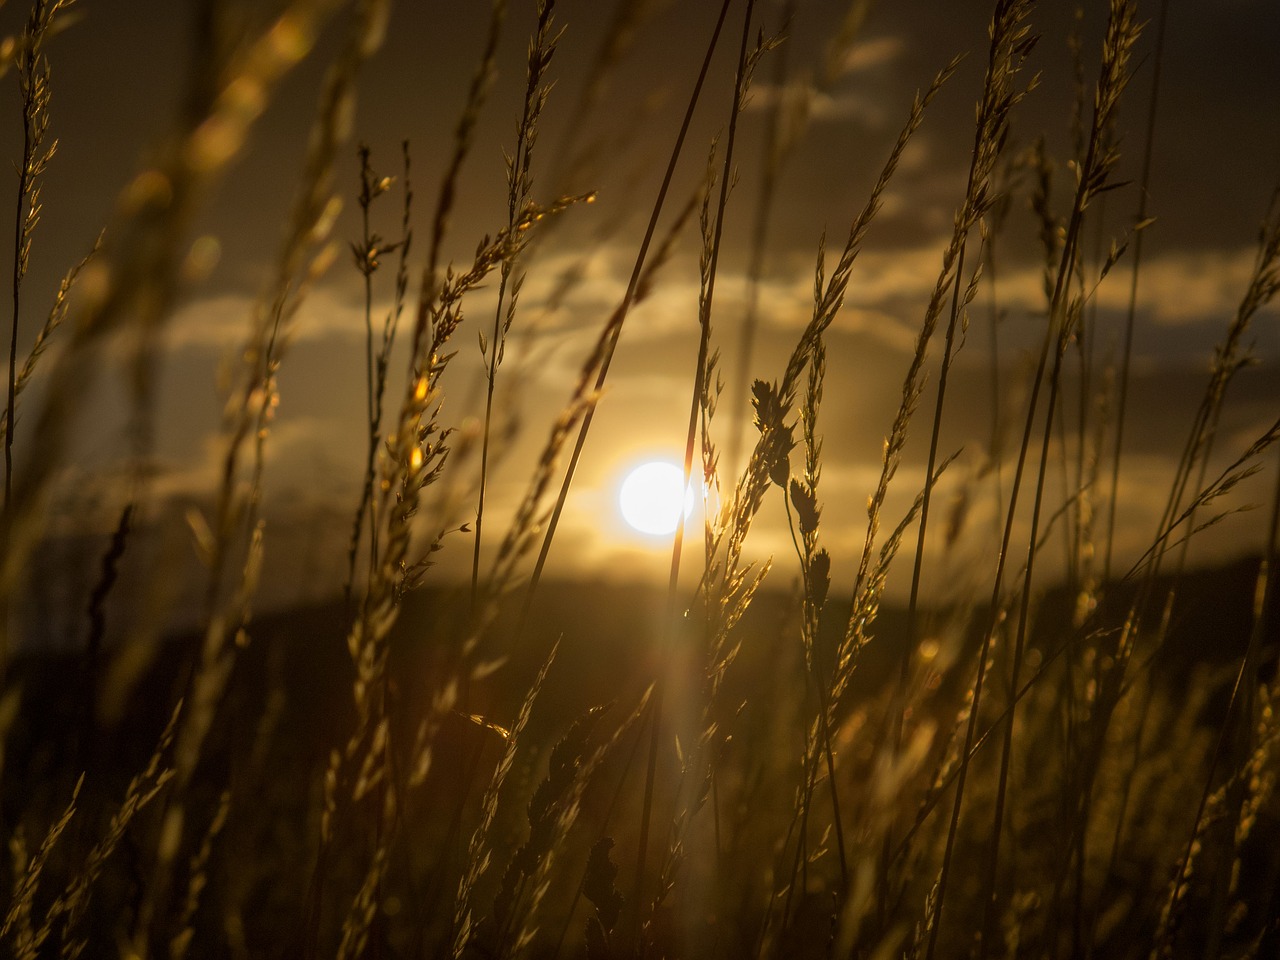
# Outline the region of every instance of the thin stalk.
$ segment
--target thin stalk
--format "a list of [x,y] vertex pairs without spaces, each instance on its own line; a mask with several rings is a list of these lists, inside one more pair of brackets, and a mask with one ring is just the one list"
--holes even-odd
[[[1116,428],[1113,449],[1103,574],[1104,581],[1109,580],[1111,573],[1120,468],[1126,422],[1138,285],[1142,256],[1144,231],[1139,230],[1134,240],[1131,265],[1129,294],[1125,322],[1125,331],[1117,398]],[[1139,224],[1148,218],[1149,189],[1157,113],[1169,0],[1161,0],[1156,23],[1156,35],[1150,96],[1148,105],[1139,189],[1139,202],[1136,218]]]
[[4,506],[7,511],[12,494],[13,472],[13,445],[18,377],[17,366],[18,339],[21,313],[21,288],[28,269],[32,235],[40,215],[40,179],[57,146],[56,140],[46,152],[43,147],[49,123],[49,65],[42,49],[53,18],[65,4],[59,0],[35,0],[21,39],[22,45],[18,58],[18,77],[22,103],[23,144],[21,160],[17,167],[18,182],[14,214],[14,244],[11,285],[12,312],[8,363],[7,404],[5,414],[5,483]]
[[782,933],[791,927],[791,906],[797,889],[807,888],[809,814],[812,807],[812,795],[816,785],[817,769],[820,762],[820,756],[816,746],[806,731],[804,748],[806,773],[801,802],[800,818],[793,818],[787,839],[789,843],[793,831],[796,835],[796,843],[782,916]]
[[[750,29],[755,0],[746,1],[725,154],[704,295],[701,302],[699,348],[690,405],[683,464],[683,489],[687,489],[691,481],[710,346],[711,316],[726,207],[733,178],[733,154],[746,77]],[[649,751],[641,819],[634,896],[636,908],[636,954],[642,957],[644,949],[639,927],[643,916],[642,905],[649,830],[652,813],[654,785],[662,722],[662,706],[668,661],[679,602],[678,584],[686,520],[681,511],[673,539],[657,676],[655,682],[654,708],[651,719]]]
[[[1167,547],[1165,542],[1176,527],[1186,522],[1189,527],[1196,510],[1208,491],[1203,481],[1225,393],[1234,374],[1240,367],[1239,344],[1254,314],[1280,291],[1276,268],[1280,258],[1280,220],[1277,216],[1276,197],[1261,230],[1253,274],[1223,342],[1216,349],[1212,372],[1179,461],[1158,534],[1152,545],[1125,575],[1127,580],[1146,564],[1146,572],[1139,598],[1131,610],[1132,631],[1136,633],[1136,622],[1150,595]],[[1200,463],[1200,492],[1188,510],[1178,514],[1197,459]],[[1121,796],[1121,813],[1112,842],[1111,858],[1117,858],[1129,796],[1127,786]],[[1113,687],[1123,686],[1123,672],[1132,650],[1126,635],[1119,648],[1122,655]],[[1133,764],[1138,762],[1145,725],[1145,701],[1134,745]],[[1212,485],[1218,488],[1251,454],[1247,454],[1228,467]],[[1166,599],[1156,651],[1164,639],[1172,596]],[[1187,535],[1179,564],[1185,563]],[[1099,730],[1105,730],[1106,716],[1100,718]],[[1100,742],[1101,733],[1097,733],[1094,742]]]
[[[830,722],[830,706],[826,686],[819,675],[817,665],[812,653],[817,637],[817,612],[812,610],[811,598],[813,594],[810,563],[796,536],[796,529],[789,498],[784,495],[788,528],[800,564],[805,590],[805,658],[810,681],[813,685],[818,707],[819,731],[828,780],[833,812],[833,820],[841,877],[841,900],[847,895],[849,887],[849,874],[839,796],[834,767],[834,755],[831,743]],[[811,777],[816,775],[816,760],[811,766],[806,760],[806,765],[812,771]]]
[[[1280,546],[1280,469],[1276,471],[1268,535],[1263,558],[1258,570],[1255,587],[1253,621],[1244,666],[1246,685],[1239,729],[1239,755],[1242,762],[1248,763],[1253,739],[1258,683],[1258,668],[1261,651],[1266,636],[1268,611],[1272,609],[1277,582],[1277,563]],[[1231,890],[1230,876],[1233,860],[1222,858],[1217,879],[1210,934],[1204,953],[1207,960],[1220,954],[1222,938],[1227,935],[1227,897]],[[1230,806],[1230,834],[1235,840],[1240,814],[1240,792],[1244,785],[1237,776],[1238,785]],[[1231,720],[1229,712],[1223,726]]]
[[[1145,739],[1146,725],[1154,692],[1148,684],[1140,708],[1137,728],[1134,734],[1129,776],[1125,777],[1115,827],[1110,846],[1109,863],[1112,869],[1119,860],[1124,828],[1130,797],[1130,785],[1141,759],[1141,750]],[[1167,639],[1171,625],[1177,580],[1181,577],[1187,563],[1191,539],[1188,535],[1179,545],[1179,555],[1173,571],[1174,584],[1167,592],[1161,611],[1161,617],[1154,634],[1152,658]],[[1155,557],[1144,580],[1140,597],[1129,616],[1136,621],[1141,608],[1150,597],[1165,551],[1161,550]],[[1204,490],[1210,453],[1217,424],[1218,407],[1213,413],[1213,424],[1205,441],[1205,455],[1201,458],[1197,481],[1198,489]],[[1194,502],[1182,517],[1188,525],[1193,527],[1198,503]],[[1094,911],[1094,921],[1101,912],[1102,897],[1106,895],[1105,888]],[[1089,803],[1087,792],[1082,802]],[[1100,733],[1094,738],[1100,742]],[[1175,522],[1171,515],[1169,523]]]
[[[620,334],[630,309],[638,299],[648,275],[645,269],[646,260],[671,183],[710,65],[731,1],[723,0],[721,9],[673,148],[622,300],[610,318],[601,340],[597,372],[594,381],[593,392],[596,396],[603,389]],[[517,633],[523,633],[541,577],[594,415],[594,405],[590,405],[583,416],[556,502],[548,519],[541,547],[525,593]]]
[[[775,97],[761,149],[763,157],[761,180],[751,235],[751,244],[747,269],[747,302],[740,333],[736,375],[732,381],[733,397],[727,463],[735,476],[744,468],[741,458],[746,421],[742,414],[746,408],[758,319],[760,283],[763,275],[766,251],[778,177],[781,171],[783,158],[780,147],[785,99],[783,95],[787,76],[789,44],[784,42],[774,61],[773,82]],[[782,32],[788,30],[799,0],[788,0],[782,15]]]
[[[1030,618],[1030,603],[1036,552],[1034,542],[1039,528],[1045,490],[1054,411],[1059,394],[1061,364],[1066,348],[1066,330],[1064,326],[1050,377],[1050,387],[1032,512],[1030,537],[1033,545],[1029,550],[1025,568],[1011,671],[1011,690],[1017,690]],[[985,889],[983,934],[980,944],[979,958],[985,957],[996,934],[996,916],[998,867],[1011,760],[1015,711],[1010,709],[1005,720],[996,798],[994,806],[992,834]]]
[[[554,53],[559,34],[552,32],[552,13],[555,0],[543,0],[538,5],[538,27],[529,51],[526,88],[521,117],[517,128],[516,153],[508,162],[508,229],[513,227],[522,207],[530,197],[532,184],[529,170],[539,117],[549,91],[543,84],[543,77]],[[483,536],[484,509],[488,482],[494,398],[498,368],[503,357],[506,334],[514,315],[520,282],[516,280],[504,321],[504,308],[515,262],[512,258],[502,263],[491,338],[488,344],[485,409],[482,432],[480,472],[478,486],[471,579],[471,615],[474,621],[477,614],[479,599],[480,559]]]
[[106,606],[119,574],[119,570],[130,536],[132,519],[136,504],[130,501],[123,509],[109,544],[100,561],[100,573],[89,598],[88,613],[89,627],[84,650],[84,692],[75,768],[86,772],[94,760],[93,741],[96,735],[98,695],[103,646],[106,635]]
[[999,329],[1001,314],[999,304],[997,280],[998,270],[993,242],[987,246],[987,257],[984,269],[989,296],[990,327],[989,332],[990,361],[991,433],[989,456],[994,479],[994,496],[996,523],[995,530],[999,531],[999,509],[1003,501],[1002,479],[1003,431],[1000,360],[1001,355]]
[[381,443],[381,428],[388,371],[401,317],[403,313],[409,280],[408,259],[412,241],[411,221],[413,194],[411,182],[411,158],[409,141],[402,141],[402,171],[403,193],[400,239],[398,243],[398,263],[395,281],[393,307],[384,320],[380,346],[374,361],[374,387],[372,415],[369,425],[369,445],[366,469],[366,495],[370,527],[371,556],[370,571],[375,570],[379,562],[378,533],[379,526],[378,501],[373,495],[377,451]]
[[[769,481],[769,460],[781,426],[780,414],[793,402],[797,379],[809,362],[826,328],[832,323],[843,302],[851,272],[870,225],[881,206],[881,199],[907,144],[923,120],[924,111],[960,63],[956,57],[937,74],[925,92],[916,95],[904,125],[862,210],[854,218],[836,269],[828,280],[823,273],[823,243],[819,248],[813,316],[793,350],[782,378],[776,387],[757,381],[762,433],[737,489],[730,554],[735,557]],[[858,648],[860,622],[855,619],[858,610],[872,610],[877,604],[879,579],[872,567],[873,542],[878,526],[879,508],[897,460],[896,447],[890,446],[878,490],[869,507],[870,524],[844,635],[839,644],[826,702],[828,712],[838,703],[846,688]],[[806,755],[813,758],[804,773],[805,798],[789,829],[786,847],[798,821],[806,819],[816,771],[817,753],[810,754],[806,746]],[[757,955],[763,949],[772,919],[775,902],[784,895],[776,888],[757,939]],[[805,822],[801,822],[797,858],[805,842]],[[786,890],[786,912],[795,888],[792,882]],[[765,406],[776,409],[766,418],[763,411]],[[793,865],[792,878],[800,867]],[[765,419],[779,419],[775,425]]]
[[15,241],[12,277],[12,315],[8,367],[8,386],[5,431],[5,504],[6,510],[12,491],[12,453],[17,376],[16,363],[18,343],[19,318],[21,310],[21,287],[26,265],[23,242],[25,230],[25,201],[28,189],[29,159],[31,148],[29,123],[24,123],[23,161],[19,169],[18,201],[15,206],[15,222],[14,231]]
[[[1070,317],[1065,299],[1076,262],[1076,253],[1088,198],[1106,186],[1108,173],[1115,160],[1114,154],[1102,147],[1101,138],[1108,112],[1114,111],[1124,84],[1129,51],[1137,34],[1127,0],[1113,0],[1105,50],[1096,97],[1094,115],[1049,304],[1049,317],[1033,381],[997,563],[990,604],[990,612],[981,647],[952,810],[938,883],[936,903],[925,959],[932,960],[936,948],[969,765],[968,757],[976,731],[988,659],[997,624],[1004,574],[1022,482],[1051,346],[1057,341],[1058,347],[1054,365],[1055,377],[1069,331]],[[994,871],[998,854],[1000,825],[995,826],[987,882]],[[1037,532],[1033,526],[1029,539],[1029,558],[1034,555]],[[1011,736],[1013,712],[1006,724],[1006,736]],[[1051,409],[1058,389],[1055,382],[1051,387]],[[1037,492],[1038,502],[1044,486],[1042,477]],[[1051,430],[1051,420],[1046,422],[1046,431]],[[1005,789],[1003,777],[1000,788]]]
[[[1091,439],[1091,405],[1095,380],[1094,367],[1097,338],[1095,334],[1097,307],[1097,300],[1084,291],[1084,257],[1082,253],[1078,284],[1083,305],[1074,336],[1078,369],[1076,392],[1074,459],[1069,457],[1071,433],[1066,427],[1068,403],[1064,397],[1061,420],[1062,432],[1061,446],[1065,481],[1063,497],[1070,503],[1073,522],[1064,525],[1068,534],[1067,553],[1068,561],[1064,581],[1071,596],[1077,596],[1079,589],[1088,585],[1090,577],[1086,546],[1089,535],[1091,511],[1087,462]],[[1092,257],[1089,267],[1095,275],[1099,275],[1106,255],[1104,240],[1107,195],[1103,194],[1097,201]]]
[[[366,361],[366,415],[370,423],[374,418],[375,389],[374,350],[374,335],[372,319],[372,270],[362,271],[363,278]],[[369,215],[370,210],[372,170],[369,164],[369,149],[362,145],[360,149],[362,189],[361,206],[362,239],[364,250],[369,251],[372,242]]]
[[[452,154],[439,188],[425,263],[421,274],[418,306],[411,344],[410,363],[416,363],[427,340],[431,316],[430,308],[437,298],[439,282],[439,264],[444,238],[447,233],[457,198],[458,181],[474,140],[476,128],[496,75],[497,52],[510,0],[492,0],[484,48],[469,87],[466,102],[455,129]],[[415,379],[422,373],[411,368],[410,376]]]
[[[1254,629],[1251,633],[1249,646],[1237,672],[1223,722],[1218,734],[1187,841],[1180,859],[1156,936],[1156,948],[1168,947],[1176,933],[1176,922],[1173,920],[1183,887],[1190,878],[1190,862],[1197,846],[1196,842],[1212,790],[1217,770],[1226,752],[1227,742],[1233,727],[1237,706],[1251,667],[1255,666],[1262,631]],[[1275,542],[1273,535],[1271,545]]]
[[[894,759],[900,755],[903,732],[903,717],[911,653],[918,629],[918,603],[930,507],[937,468],[942,418],[951,363],[958,348],[957,337],[964,311],[975,293],[971,283],[967,290],[964,285],[964,261],[970,231],[984,218],[995,201],[988,189],[993,170],[1006,136],[1009,111],[1019,97],[1012,84],[1022,57],[1029,51],[1022,22],[1028,13],[1028,4],[1000,3],[993,14],[987,67],[976,123],[964,198],[926,315],[916,355],[924,353],[950,290],[950,307],[932,424],[908,605],[906,634],[891,710],[891,742]],[[879,905],[881,925],[887,921],[892,825],[885,832],[879,866]],[[914,396],[914,368],[903,395]]]
[[[892,749],[895,760],[901,755],[906,691],[909,680],[911,654],[915,647],[918,630],[918,609],[923,560],[940,438],[941,425],[959,310],[960,286],[963,274],[965,247],[962,243],[957,256],[952,295],[951,315],[948,324],[933,417],[918,528],[916,548],[909,594],[904,642],[892,709]],[[889,886],[888,869],[893,830],[886,830],[882,852],[880,883],[882,922],[886,920]]]
[[[376,455],[376,448],[374,440],[377,434],[377,417],[375,411],[376,376],[374,350],[374,337],[372,321],[372,273],[364,275],[364,307],[366,327],[367,416],[370,427],[370,450],[371,456],[367,464],[371,478]],[[370,566],[376,566],[378,560],[377,525],[370,521]],[[369,207],[362,204],[362,231],[367,245],[369,238]]]
[[[375,409],[376,375],[372,313],[373,287],[373,275],[377,268],[378,244],[370,230],[370,209],[374,195],[374,176],[370,161],[370,149],[362,143],[359,148],[361,190],[358,199],[361,210],[361,242],[356,254],[356,265],[363,278],[366,368],[366,421],[369,437],[361,499],[354,520],[348,560],[348,573],[344,591],[349,602],[354,585],[356,565],[364,520],[371,503],[376,459],[378,430],[375,425]],[[377,567],[376,525],[371,522],[369,526],[370,538],[370,568]]]

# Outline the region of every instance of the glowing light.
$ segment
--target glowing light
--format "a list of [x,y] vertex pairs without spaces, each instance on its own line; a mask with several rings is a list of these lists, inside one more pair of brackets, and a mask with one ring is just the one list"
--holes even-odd
[[651,461],[638,466],[629,473],[620,487],[618,500],[620,510],[625,521],[638,532],[656,536],[674,533],[682,514],[688,517],[693,505],[692,491],[684,487],[683,471],[673,463],[662,461]]

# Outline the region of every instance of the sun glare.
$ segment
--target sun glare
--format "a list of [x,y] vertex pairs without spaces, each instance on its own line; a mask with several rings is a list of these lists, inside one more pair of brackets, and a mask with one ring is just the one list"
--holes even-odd
[[651,461],[638,466],[628,473],[619,490],[618,503],[623,518],[635,531],[656,536],[674,533],[682,512],[687,518],[694,505],[692,491],[684,487],[683,471],[673,463],[665,461]]

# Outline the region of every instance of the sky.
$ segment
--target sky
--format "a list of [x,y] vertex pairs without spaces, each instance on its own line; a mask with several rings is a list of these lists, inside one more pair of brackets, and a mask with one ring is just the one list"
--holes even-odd
[[[822,235],[832,263],[919,89],[957,53],[966,56],[908,148],[853,273],[845,306],[829,334],[824,408],[823,533],[838,583],[850,579],[865,532],[865,511],[916,333],[962,193],[986,51],[989,3],[911,1],[869,4],[849,46],[830,51],[849,3],[800,0],[785,42],[762,60],[740,129],[712,321],[727,383],[713,427],[723,452],[750,411],[735,383],[753,229],[773,103],[813,84],[810,117],[780,171],[768,223],[751,377],[776,378],[811,310],[814,262]],[[1150,540],[1213,353],[1246,285],[1258,228],[1280,175],[1280,7],[1268,0],[1229,0],[1211,5],[1172,0],[1168,9],[1140,286],[1116,551],[1134,557]],[[564,29],[532,169],[537,199],[594,191],[597,201],[568,210],[536,243],[496,395],[500,420],[510,428],[490,483],[488,557],[591,344],[621,296],[719,5],[711,3],[561,0],[554,15]],[[364,459],[364,291],[345,246],[359,235],[357,141],[368,144],[379,173],[399,176],[401,141],[412,144],[416,274],[458,115],[483,44],[489,4],[460,0],[395,2],[382,46],[362,74],[352,136],[337,170],[339,255],[303,305],[280,375],[280,408],[267,446],[268,602],[320,595],[338,587]],[[184,556],[185,511],[209,503],[221,449],[219,372],[239,351],[284,229],[325,67],[342,44],[341,15],[278,89],[184,241],[219,251],[209,275],[185,286],[163,333],[148,522]],[[47,173],[18,338],[23,357],[61,274],[87,251],[126,186],[176,120],[191,56],[191,4],[141,0],[77,0],[74,21],[50,42],[52,134],[60,145]],[[647,300],[628,317],[548,568],[561,577],[662,579],[671,544],[627,529],[616,510],[616,491],[629,466],[653,457],[681,458],[697,348],[698,246],[696,229],[687,231]],[[941,447],[960,454],[940,490],[948,503],[970,489],[968,553],[931,566],[932,577],[964,579],[987,567],[996,508],[990,473],[993,366],[1005,423],[1013,423],[1043,321],[1039,249],[1023,186],[995,248],[997,351],[993,360],[991,292],[983,288],[953,376]],[[67,452],[48,515],[54,535],[108,531],[127,493],[127,343],[109,350]],[[1095,77],[1106,4],[1042,3],[1031,19],[1040,38],[1028,70],[1041,78],[1014,115],[1007,154],[1017,156],[1042,137],[1055,161],[1055,205],[1067,202],[1075,84],[1074,35],[1086,84]],[[445,255],[459,264],[506,221],[503,149],[511,149],[522,98],[533,3],[512,1],[497,55],[497,75],[464,170]],[[1118,130],[1122,187],[1106,196],[1088,257],[1134,223],[1159,6],[1150,1]],[[1248,340],[1259,362],[1239,374],[1223,417],[1219,454],[1229,460],[1277,416],[1279,342],[1273,310],[1260,316]],[[743,4],[735,3],[677,171],[664,225],[702,180],[712,139],[726,131]],[[444,417],[466,438],[479,431],[483,369],[475,326],[491,324],[496,290],[491,283],[470,301],[445,389]],[[1129,261],[1122,261],[1094,297],[1095,358],[1114,369],[1128,297]],[[769,498],[751,542],[754,556],[774,556],[780,585],[796,577],[781,496]],[[638,22],[593,105],[579,107],[615,10],[637,9]],[[929,391],[885,514],[895,523],[922,484]],[[1209,530],[1202,555],[1208,562],[1259,548],[1257,513]],[[0,82],[0,151],[15,160],[21,153],[20,105],[12,69]],[[458,577],[469,565],[471,541],[460,533],[447,540],[437,577]],[[389,236],[398,229],[399,183],[374,208],[375,229]],[[37,376],[15,434],[19,451],[38,442],[27,432],[41,398]],[[546,305],[556,277],[573,268],[583,277],[556,309]],[[755,21],[767,34],[777,30],[785,3],[759,0]],[[13,1],[0,10],[0,36],[20,33],[25,5]],[[475,458],[455,462],[467,520]],[[380,319],[390,301],[392,266],[378,275],[374,313]],[[1243,488],[1236,504],[1268,501],[1266,475]],[[12,262],[12,239],[0,240],[0,262]]]

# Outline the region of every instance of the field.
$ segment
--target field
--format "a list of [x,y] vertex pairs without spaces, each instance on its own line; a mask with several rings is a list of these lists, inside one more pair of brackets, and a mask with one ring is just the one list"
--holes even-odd
[[[1212,14],[1113,0],[1067,7],[1021,0],[882,8],[856,0],[400,3],[383,0],[206,0],[188,5],[36,0],[0,11],[14,227],[1,255],[12,269],[0,594],[0,949],[12,957],[1059,958],[1273,957],[1280,948],[1278,651],[1280,184],[1267,182],[1280,128],[1271,42],[1280,20],[1263,2]],[[645,507],[656,486],[623,475],[653,460],[675,464],[674,501]]]

